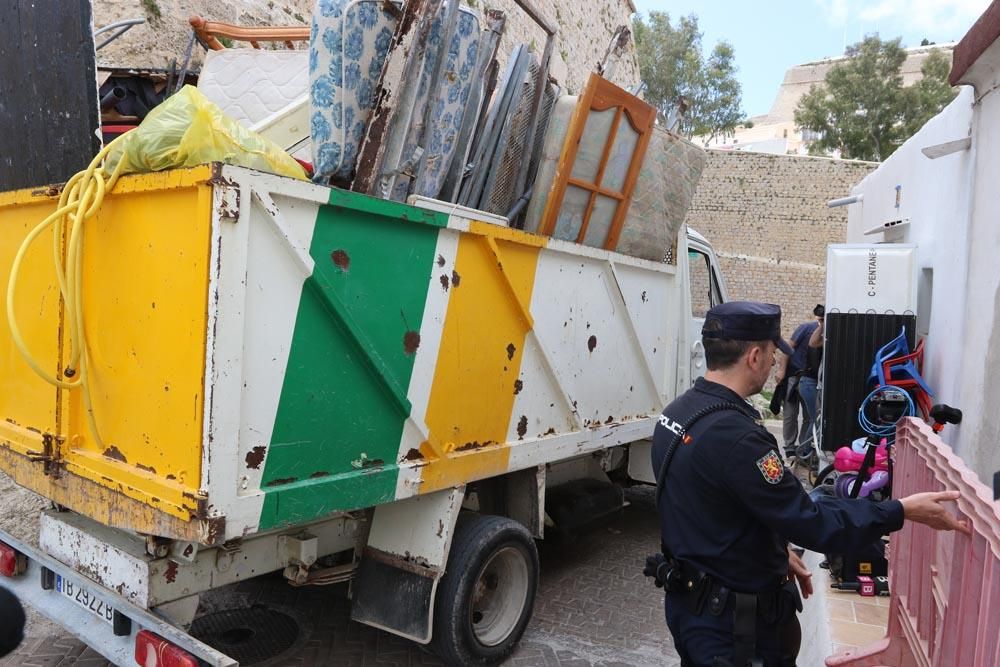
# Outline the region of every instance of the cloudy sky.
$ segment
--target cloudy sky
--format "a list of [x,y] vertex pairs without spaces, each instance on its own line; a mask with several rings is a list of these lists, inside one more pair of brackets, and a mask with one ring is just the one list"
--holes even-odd
[[842,54],[845,46],[858,41],[864,35],[877,33],[884,39],[902,37],[903,46],[917,46],[924,37],[939,44],[959,40],[989,5],[989,0],[766,0],[758,3],[739,0],[634,0],[639,12],[666,11],[673,18],[681,15],[696,14],[704,34],[703,43],[708,52],[717,41],[725,39],[733,44],[743,90],[744,109],[749,116],[767,113],[786,70],[793,65]]

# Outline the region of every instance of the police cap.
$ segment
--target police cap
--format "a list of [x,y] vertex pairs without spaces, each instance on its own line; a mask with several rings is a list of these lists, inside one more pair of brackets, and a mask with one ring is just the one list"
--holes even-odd
[[771,340],[786,355],[792,355],[792,349],[781,337],[780,321],[782,312],[778,305],[746,301],[732,301],[715,306],[708,311],[702,331],[703,338],[749,341]]

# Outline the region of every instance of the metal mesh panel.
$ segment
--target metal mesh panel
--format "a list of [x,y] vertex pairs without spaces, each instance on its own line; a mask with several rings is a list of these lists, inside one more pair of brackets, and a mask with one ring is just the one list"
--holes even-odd
[[544,146],[545,139],[550,117],[559,93],[559,87],[548,83],[545,89],[543,101],[539,113],[532,152],[526,183],[526,187],[530,187],[534,182]]
[[521,95],[504,131],[497,149],[498,157],[483,197],[484,204],[481,209],[504,216],[510,210],[519,193],[516,192],[518,172],[526,150],[525,144],[530,127],[531,116],[535,85],[539,68],[537,60],[532,56],[522,87]]

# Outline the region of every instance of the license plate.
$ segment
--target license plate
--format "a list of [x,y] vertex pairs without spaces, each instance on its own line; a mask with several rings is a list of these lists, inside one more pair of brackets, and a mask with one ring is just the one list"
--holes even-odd
[[67,597],[76,604],[86,609],[99,618],[108,623],[113,623],[114,610],[98,598],[94,596],[84,587],[72,581],[67,580],[56,574],[55,588],[58,592]]

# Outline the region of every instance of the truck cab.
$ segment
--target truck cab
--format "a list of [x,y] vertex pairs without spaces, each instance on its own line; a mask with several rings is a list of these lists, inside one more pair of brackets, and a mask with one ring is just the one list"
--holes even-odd
[[688,281],[691,303],[691,370],[690,383],[705,373],[705,356],[701,338],[701,331],[707,311],[711,308],[729,300],[725,281],[719,265],[718,259],[708,239],[692,227],[686,227]]

